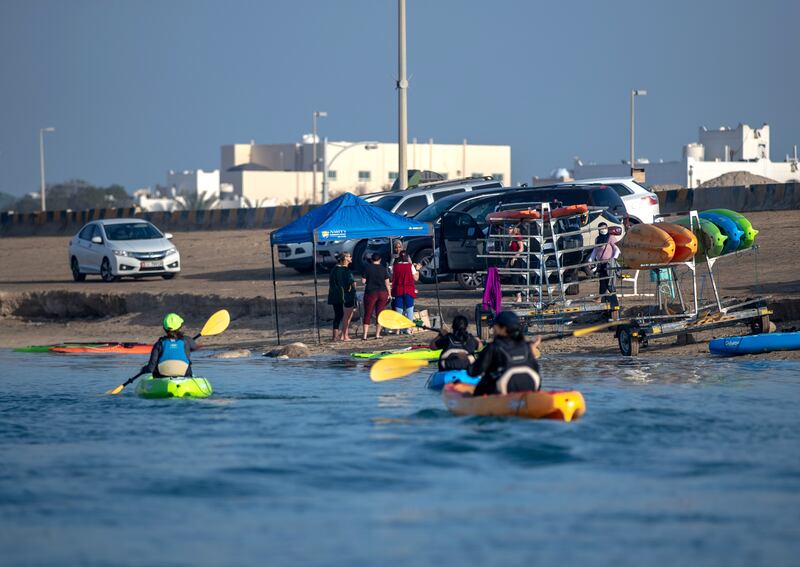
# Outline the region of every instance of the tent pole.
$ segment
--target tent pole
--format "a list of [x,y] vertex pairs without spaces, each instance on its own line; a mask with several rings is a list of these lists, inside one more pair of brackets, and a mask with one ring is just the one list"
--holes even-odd
[[273,301],[273,307],[275,323],[275,328],[277,339],[277,344],[281,345],[280,332],[277,295],[276,274],[274,247],[270,239],[271,262],[272,266]]
[[439,320],[439,327],[442,327],[444,323],[442,315],[440,298],[440,294],[438,278],[437,259],[437,247],[435,229],[434,227],[432,236],[433,244],[433,261],[432,261],[434,276],[434,280],[436,295],[438,316]]
[[316,262],[317,254],[316,232],[312,233],[312,260],[313,266],[314,288],[315,295],[314,298],[314,305],[313,309],[314,317],[314,324],[316,329],[317,343],[319,346],[321,343],[321,338],[319,322],[318,305],[318,287],[317,264]]

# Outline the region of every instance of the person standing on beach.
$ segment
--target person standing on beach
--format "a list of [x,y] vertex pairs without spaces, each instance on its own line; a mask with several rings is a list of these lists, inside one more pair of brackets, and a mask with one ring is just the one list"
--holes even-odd
[[616,260],[620,254],[620,249],[616,246],[615,239],[610,235],[607,223],[601,222],[598,226],[599,234],[595,241],[595,245],[588,259],[588,263],[594,263],[594,268],[599,278],[599,301],[602,302],[604,297],[608,297],[609,302],[613,310],[620,305],[616,293],[616,287],[615,283],[616,277]]
[[391,294],[394,299],[394,305],[395,311],[404,315],[410,320],[414,320],[414,302],[417,294],[415,282],[419,277],[419,273],[411,262],[406,251],[402,250],[394,264],[392,272],[392,279]]
[[349,267],[352,262],[352,257],[350,253],[341,253],[336,256],[337,264],[331,271],[329,279],[329,291],[327,303],[333,306],[334,311],[333,330],[333,340],[349,341],[349,327],[357,300],[356,291],[356,284]]
[[371,262],[365,266],[362,275],[362,281],[365,285],[363,302],[364,306],[363,333],[362,340],[368,340],[369,328],[373,312],[376,318],[376,330],[375,339],[380,338],[382,327],[377,321],[378,314],[385,309],[391,293],[391,287],[388,268],[381,263],[381,255],[376,253],[371,256]]

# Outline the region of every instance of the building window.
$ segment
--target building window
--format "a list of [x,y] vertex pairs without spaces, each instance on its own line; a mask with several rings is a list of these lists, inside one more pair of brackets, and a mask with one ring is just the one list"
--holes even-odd
[[337,174],[336,170],[328,170],[327,175],[328,179],[334,181],[338,180],[337,179]]
[[495,179],[501,182],[501,183],[504,182],[504,175],[501,173],[493,173],[492,176]]
[[398,176],[398,172],[394,171],[390,171],[389,173],[388,171],[388,180],[393,182],[394,181],[396,180]]
[[371,179],[371,172],[369,171],[359,171],[358,174],[358,181],[361,182],[369,182]]

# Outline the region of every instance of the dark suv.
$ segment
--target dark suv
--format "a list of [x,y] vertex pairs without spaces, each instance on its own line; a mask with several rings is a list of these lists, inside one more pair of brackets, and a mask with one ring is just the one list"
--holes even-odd
[[[486,260],[478,257],[478,244],[487,234],[486,214],[504,208],[523,207],[527,204],[546,202],[562,205],[586,204],[590,206],[605,209],[604,216],[609,223],[622,224],[620,220],[626,218],[626,209],[619,195],[609,186],[576,184],[533,188],[519,187],[500,190],[487,190],[448,197],[426,208],[416,216],[415,220],[433,223],[439,252],[439,275],[455,274],[460,286],[468,290],[478,287],[483,283],[474,273],[486,269]],[[430,237],[413,237],[404,240],[404,246],[413,260],[422,265],[420,282],[433,283],[432,256],[432,241]],[[384,258],[388,257],[389,251],[388,239],[370,239],[365,253],[379,252]],[[442,217],[456,213],[464,214],[459,221],[447,221],[447,230],[442,231]]]

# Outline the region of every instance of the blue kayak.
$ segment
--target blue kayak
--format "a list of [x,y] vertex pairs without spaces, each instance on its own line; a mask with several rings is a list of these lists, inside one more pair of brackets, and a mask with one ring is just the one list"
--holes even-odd
[[700,218],[711,222],[717,226],[723,234],[727,236],[723,249],[722,254],[726,254],[738,250],[742,238],[744,233],[733,220],[721,214],[704,211],[699,214]]
[[476,385],[479,381],[481,377],[473,377],[467,374],[466,370],[449,370],[445,371],[438,371],[430,376],[426,384],[429,389],[442,390],[445,384],[453,382],[457,380],[463,383],[471,385]]
[[714,339],[709,342],[709,349],[712,354],[731,356],[749,354],[757,354],[775,351],[800,350],[800,332],[788,332],[786,333],[772,333],[743,336],[737,336]]

